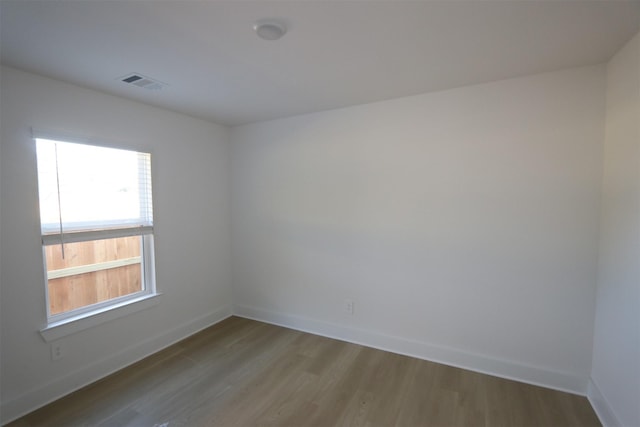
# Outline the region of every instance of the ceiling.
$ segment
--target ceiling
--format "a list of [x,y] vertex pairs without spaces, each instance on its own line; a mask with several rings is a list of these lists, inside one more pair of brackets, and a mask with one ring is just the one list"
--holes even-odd
[[[0,51],[3,64],[228,125],[237,125],[531,74],[605,62],[640,29],[640,1],[596,0],[570,0],[314,1],[210,1],[0,0]],[[279,41],[260,40],[251,30],[255,20],[276,17],[286,24],[289,32]],[[119,78],[136,72],[168,84],[163,90],[152,91],[123,83]]]

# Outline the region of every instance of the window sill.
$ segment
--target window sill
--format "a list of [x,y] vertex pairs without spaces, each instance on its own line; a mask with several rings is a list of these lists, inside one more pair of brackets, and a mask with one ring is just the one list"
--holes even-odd
[[124,301],[118,304],[87,313],[48,324],[47,326],[39,331],[45,342],[51,342],[72,334],[94,327],[109,321],[124,317],[130,314],[141,311],[159,304],[159,297],[162,293],[157,293],[150,295],[145,295],[135,299]]

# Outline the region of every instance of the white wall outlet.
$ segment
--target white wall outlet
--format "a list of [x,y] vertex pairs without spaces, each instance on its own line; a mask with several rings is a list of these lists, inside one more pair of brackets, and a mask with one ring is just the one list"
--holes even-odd
[[345,313],[352,315],[354,314],[354,300],[352,299],[345,299],[344,302],[344,309]]
[[61,344],[57,342],[55,342],[51,344],[51,357],[53,361],[54,361],[62,359],[63,355],[63,349]]

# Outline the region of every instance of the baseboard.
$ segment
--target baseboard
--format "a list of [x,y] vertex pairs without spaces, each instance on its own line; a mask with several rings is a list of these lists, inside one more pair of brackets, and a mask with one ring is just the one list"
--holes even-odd
[[231,306],[221,308],[153,337],[141,341],[114,354],[85,366],[63,377],[32,390],[8,402],[3,402],[0,408],[1,419],[0,424],[5,424],[79,389],[126,367],[186,338],[232,315]]
[[595,411],[600,421],[604,427],[620,427],[624,424],[621,423],[605,397],[600,390],[593,378],[590,378],[588,384],[587,393],[587,397]]
[[299,316],[267,311],[258,308],[240,305],[234,307],[234,315],[252,319],[310,333],[422,359],[490,375],[584,396],[587,386],[587,379],[576,375],[548,370],[540,368],[466,352],[442,346],[386,335],[371,331],[326,322]]

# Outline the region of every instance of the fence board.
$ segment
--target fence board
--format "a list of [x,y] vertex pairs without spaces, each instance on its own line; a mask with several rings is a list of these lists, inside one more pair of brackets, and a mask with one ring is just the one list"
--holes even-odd
[[[59,314],[77,308],[137,292],[142,290],[141,269],[140,263],[125,266],[48,280],[50,314]],[[141,236],[130,236],[121,238],[72,243],[65,244],[65,258],[63,259],[60,245],[53,245],[44,247],[48,271],[104,262],[140,256]]]

